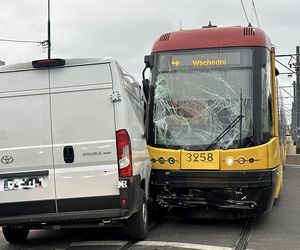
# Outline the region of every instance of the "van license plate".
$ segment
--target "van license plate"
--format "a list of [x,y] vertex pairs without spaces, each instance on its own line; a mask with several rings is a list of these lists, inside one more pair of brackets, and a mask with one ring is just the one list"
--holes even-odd
[[44,188],[46,183],[45,182],[45,178],[43,177],[30,177],[32,178],[13,179],[5,179],[4,182],[4,191],[16,190],[33,189],[40,188]]

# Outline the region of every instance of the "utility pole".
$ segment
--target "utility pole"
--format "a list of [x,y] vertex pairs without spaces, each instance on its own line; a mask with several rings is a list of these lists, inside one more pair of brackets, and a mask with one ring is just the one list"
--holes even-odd
[[50,18],[50,0],[48,0],[48,41],[47,39],[48,45],[48,59],[52,58],[51,57],[51,33]]
[[277,59],[279,57],[290,57],[290,59],[288,63],[289,67],[288,67],[282,63],[280,61],[276,60],[279,64],[288,70],[290,72],[284,73],[280,73],[282,74],[295,75],[297,80],[293,82],[293,99],[291,116],[292,120],[291,127],[291,133],[294,143],[295,146],[296,144],[296,154],[300,154],[300,46],[296,46],[296,54],[278,55],[276,55]]
[[291,114],[292,112],[291,127],[291,134],[292,138],[294,141],[294,142],[296,146],[296,141],[297,135],[296,130],[297,132],[297,126],[296,122],[297,118],[296,109],[296,81],[294,81],[293,84],[293,93],[294,97],[293,100]]
[[296,133],[295,139],[296,145],[296,154],[300,154],[300,48],[298,45],[296,48],[296,60],[295,69],[296,73],[295,92],[294,94],[296,98],[295,97],[296,117],[296,123],[295,121]]

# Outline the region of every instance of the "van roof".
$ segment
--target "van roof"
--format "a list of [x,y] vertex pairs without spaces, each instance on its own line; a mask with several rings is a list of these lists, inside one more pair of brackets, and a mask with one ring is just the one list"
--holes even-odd
[[[111,57],[105,57],[103,58],[75,58],[65,59],[65,65],[63,66],[70,66],[95,64],[102,63],[106,63],[117,62],[116,59],[115,59]],[[8,65],[6,65],[0,66],[0,73],[2,73],[12,71],[30,70],[34,69],[32,66],[32,62],[22,62],[24,63],[19,63]]]

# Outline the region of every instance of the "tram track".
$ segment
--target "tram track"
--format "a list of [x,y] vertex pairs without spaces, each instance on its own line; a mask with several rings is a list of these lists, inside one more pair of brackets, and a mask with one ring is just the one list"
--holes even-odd
[[[254,228],[256,217],[257,216],[253,216],[253,217],[248,218],[244,224],[240,233],[240,235],[236,242],[235,246],[231,249],[236,250],[246,250],[252,234]],[[169,213],[160,219],[155,221],[149,225],[148,230],[149,228],[149,232],[156,228],[158,226],[165,222],[173,217],[171,213]],[[130,241],[119,250],[129,250],[133,247],[139,242],[138,241]]]
[[[210,245],[203,245],[204,242],[192,243],[188,242],[166,241],[154,241],[146,242],[145,246],[148,244],[153,244],[153,242],[155,246],[173,246],[174,244],[179,247],[181,246],[187,249],[202,249],[206,249],[206,247],[212,247],[209,249],[219,249],[246,250],[252,234],[255,225],[256,217],[251,217],[242,222],[240,225],[240,231],[239,235],[232,248],[223,246],[221,245],[215,246],[212,241]],[[121,241],[90,241],[84,241],[74,242],[64,250],[73,249],[88,249],[91,247],[95,248],[97,246],[106,246],[106,247],[110,245],[116,247],[120,250],[138,249],[134,247],[136,247],[143,244],[143,242],[133,240],[125,241],[121,242]],[[154,219],[153,217],[148,226],[148,231],[150,232],[157,229],[161,225],[168,221],[172,220],[174,217],[174,213],[169,212],[164,215]]]
[[[154,221],[150,224],[149,224],[148,228],[148,232],[152,231],[155,228],[167,221],[171,219],[173,216],[169,211],[166,215],[161,218]],[[133,241],[130,241],[125,245],[121,248],[119,249],[122,250],[127,250],[132,248],[138,241],[137,241],[131,240]]]
[[241,231],[240,236],[236,243],[235,247],[232,249],[237,250],[246,250],[248,244],[253,230],[254,229],[255,219],[256,221],[256,216],[254,216],[249,218],[248,218]]

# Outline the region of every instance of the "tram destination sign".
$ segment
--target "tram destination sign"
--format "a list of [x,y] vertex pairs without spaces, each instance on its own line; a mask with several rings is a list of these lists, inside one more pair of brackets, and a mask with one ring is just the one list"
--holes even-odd
[[241,53],[237,51],[236,52],[232,52],[212,53],[201,53],[193,54],[189,53],[179,54],[175,54],[171,55],[170,61],[167,63],[173,68],[189,67],[198,68],[217,67],[230,66],[236,66],[241,65],[242,61],[241,60]]

